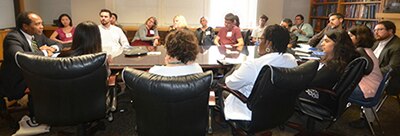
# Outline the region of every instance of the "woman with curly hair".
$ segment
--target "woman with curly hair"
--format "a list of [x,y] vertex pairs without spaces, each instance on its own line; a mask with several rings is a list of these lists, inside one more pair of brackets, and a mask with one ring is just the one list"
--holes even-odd
[[165,76],[177,76],[193,74],[198,73],[202,73],[203,71],[199,64],[194,62],[196,59],[196,57],[199,52],[197,39],[195,35],[192,31],[184,29],[180,29],[171,32],[166,36],[165,46],[167,53],[165,57],[165,61],[166,65],[164,66],[153,66],[148,72],[152,73]]

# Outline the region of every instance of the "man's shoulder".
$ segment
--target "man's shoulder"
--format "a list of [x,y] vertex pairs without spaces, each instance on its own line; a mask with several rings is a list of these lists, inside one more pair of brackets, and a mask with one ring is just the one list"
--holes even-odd
[[8,40],[18,38],[22,38],[23,36],[23,34],[17,30],[13,30],[7,34],[4,40]]

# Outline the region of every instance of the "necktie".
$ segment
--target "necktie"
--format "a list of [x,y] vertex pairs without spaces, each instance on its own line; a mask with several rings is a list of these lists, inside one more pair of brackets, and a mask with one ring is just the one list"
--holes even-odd
[[35,41],[33,36],[31,40],[31,45],[34,53],[35,52],[40,52],[39,48],[36,41]]

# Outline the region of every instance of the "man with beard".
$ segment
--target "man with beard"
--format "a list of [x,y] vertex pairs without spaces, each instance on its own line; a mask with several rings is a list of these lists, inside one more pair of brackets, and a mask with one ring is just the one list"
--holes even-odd
[[330,14],[329,15],[329,22],[325,28],[317,34],[312,37],[308,42],[309,45],[313,47],[318,47],[316,46],[320,45],[321,40],[327,31],[336,29],[341,30],[343,30],[343,28],[342,24],[344,20],[344,16],[342,14],[338,13],[332,13]]
[[[386,93],[390,95],[398,95],[400,88],[400,76],[399,78],[400,72],[400,38],[395,35],[396,31],[396,27],[394,23],[390,21],[381,21],[375,26],[374,30],[374,34],[376,41],[372,48],[374,54],[379,60],[379,66],[381,71],[383,75],[391,69],[393,70],[391,74],[391,78],[386,88]],[[360,119],[350,122],[349,125],[354,128],[363,128],[368,126],[367,121],[361,117]]]
[[395,35],[396,31],[396,27],[394,23],[390,21],[381,21],[375,26],[374,30],[374,34],[377,41],[372,48],[374,51],[375,56],[379,59],[380,63],[380,68],[382,73],[386,73],[391,69],[393,70],[391,74],[392,79],[391,77],[388,87],[386,89],[387,93],[392,94],[390,95],[398,94],[400,90],[400,41],[399,37]]
[[110,22],[112,14],[110,10],[106,9],[102,9],[99,14],[100,15],[100,19],[101,25],[99,25],[100,33],[101,33],[102,45],[102,50],[106,52],[113,57],[117,56],[121,54],[123,50],[122,47],[130,48],[129,47],[129,43],[124,33],[120,28],[110,24],[112,23]]

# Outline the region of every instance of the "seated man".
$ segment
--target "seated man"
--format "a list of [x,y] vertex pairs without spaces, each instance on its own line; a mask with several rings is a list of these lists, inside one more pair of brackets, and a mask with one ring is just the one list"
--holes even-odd
[[308,42],[309,45],[313,47],[317,47],[322,42],[321,40],[324,36],[327,31],[334,30],[344,30],[342,24],[344,20],[344,16],[342,14],[338,13],[332,13],[330,14],[329,15],[329,22],[326,27],[317,34],[312,37]]
[[[247,97],[250,95],[252,89],[256,79],[259,73],[263,66],[267,64],[278,67],[284,67],[289,68],[296,67],[297,63],[295,58],[292,54],[286,53],[287,46],[289,42],[289,33],[287,29],[282,27],[278,25],[271,25],[264,30],[264,34],[265,34],[259,47],[259,49],[264,55],[259,58],[242,63],[242,65],[229,76],[225,80],[226,85],[230,88],[239,91]],[[238,98],[231,94],[225,100],[225,105],[224,112],[226,120],[251,120],[251,111],[247,107],[245,103],[241,102]]]
[[[4,60],[1,66],[0,71],[0,94],[8,98],[8,100],[21,99],[24,95],[27,90],[27,85],[20,70],[17,65],[14,57],[17,52],[29,52],[33,54],[41,55],[46,56],[53,56],[54,53],[59,51],[63,48],[62,44],[52,40],[46,37],[43,33],[43,22],[40,16],[32,12],[21,12],[16,19],[16,29],[7,34],[6,38],[4,40]],[[28,103],[29,108],[29,112],[31,119],[30,126],[37,126],[37,124],[32,117],[34,117],[32,102],[30,99]]]
[[111,24],[111,16],[112,14],[110,10],[106,9],[102,9],[99,14],[100,15],[100,19],[101,25],[99,25],[100,32],[101,34],[102,50],[106,52],[113,57],[120,55],[123,52],[122,47],[127,48],[131,47],[130,46],[128,41],[127,38],[124,33],[119,27],[112,25]]
[[264,30],[267,26],[266,23],[267,25],[268,18],[267,16],[263,14],[264,15],[261,15],[258,22],[259,24],[259,26],[258,26],[252,30],[251,36],[252,38],[252,42],[255,43],[259,44],[261,41],[262,35],[264,31]]
[[[297,41],[298,37],[294,34],[295,33],[289,32],[290,36],[290,40],[288,46],[288,48],[293,48],[297,46]],[[291,19],[287,18],[285,18],[281,21],[280,26],[281,26],[287,29],[289,30],[287,31],[290,31],[290,27],[291,28],[293,24]]]
[[312,26],[309,24],[304,22],[304,16],[300,14],[297,14],[295,18],[295,25],[290,29],[292,33],[294,33],[298,38],[297,42],[300,43],[307,43],[309,41],[310,37],[312,37],[314,33]]
[[225,27],[221,28],[219,31],[217,36],[214,40],[214,44],[218,46],[228,47],[225,45],[229,45],[236,49],[240,51],[242,51],[244,44],[244,42],[241,33],[240,28],[234,25],[234,21],[235,17],[236,16],[231,13],[228,13],[225,17],[225,24],[224,22]]

